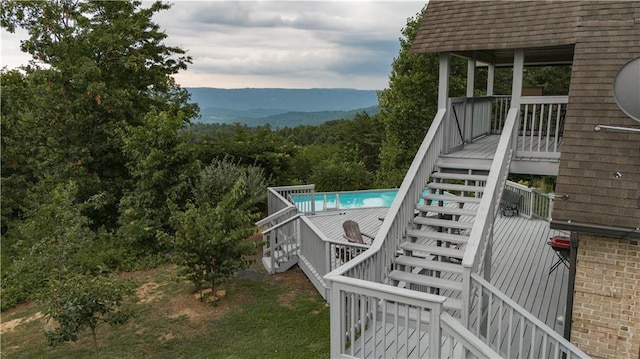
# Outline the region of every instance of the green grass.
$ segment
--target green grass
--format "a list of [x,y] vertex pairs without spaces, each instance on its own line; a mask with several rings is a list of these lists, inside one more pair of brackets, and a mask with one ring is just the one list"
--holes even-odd
[[[329,308],[299,270],[274,276],[268,276],[262,272],[250,272],[242,277],[234,279],[226,285],[227,297],[211,304],[200,303],[193,295],[191,283],[175,280],[177,270],[173,267],[162,267],[157,269],[136,273],[133,278],[139,283],[139,298],[131,304],[135,309],[137,315],[123,327],[115,328],[105,326],[98,329],[98,349],[94,348],[90,334],[85,332],[76,343],[63,343],[56,348],[48,349],[41,329],[47,324],[42,318],[23,323],[8,331],[2,333],[2,358],[225,358],[325,358],[329,356]],[[37,307],[30,305],[17,308],[2,314],[2,322],[18,318],[27,318],[37,313]]]

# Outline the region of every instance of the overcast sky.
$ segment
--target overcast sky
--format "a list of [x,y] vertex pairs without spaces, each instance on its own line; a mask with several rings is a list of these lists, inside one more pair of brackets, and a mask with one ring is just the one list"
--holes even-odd
[[[338,88],[381,89],[387,87],[391,64],[399,49],[399,38],[408,18],[419,12],[427,1],[325,1],[321,2],[301,1],[174,1],[171,9],[158,14],[153,18],[168,34],[167,44],[182,46],[194,59],[189,69],[175,76],[178,83],[184,87],[253,88],[277,87],[282,88]],[[29,57],[19,51],[19,41],[25,37],[24,32],[14,35],[2,31],[2,66],[13,67],[28,61]]]

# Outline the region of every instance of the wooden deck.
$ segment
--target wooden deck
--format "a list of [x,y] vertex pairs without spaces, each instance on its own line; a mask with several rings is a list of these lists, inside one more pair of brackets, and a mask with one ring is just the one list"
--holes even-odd
[[[515,173],[522,173],[542,175],[558,175],[559,154],[562,146],[562,140],[558,145],[555,154],[543,151],[538,151],[537,144],[530,143],[529,138],[519,136],[517,146],[518,154],[512,161],[510,172]],[[475,140],[471,143],[465,144],[463,148],[456,151],[441,156],[442,158],[450,160],[484,160],[487,167],[491,165],[500,137],[499,135],[488,135]],[[546,138],[542,138],[540,144],[543,150],[547,147]],[[553,143],[549,143],[549,151],[552,151]]]
[[344,232],[342,227],[342,223],[348,220],[352,220],[358,223],[361,231],[374,236],[376,235],[389,208],[384,207],[378,208],[348,209],[337,211],[332,211],[318,212],[314,215],[307,215],[307,218],[325,235],[331,240],[340,241],[346,241],[343,237]]
[[[549,223],[543,220],[530,220],[521,216],[515,217],[498,217],[496,221],[492,261],[492,274],[491,283],[535,316],[559,333],[563,334],[563,325],[557,322],[557,317],[564,316],[568,279],[568,269],[562,265],[549,275],[549,269],[557,259],[555,253],[546,243],[550,237],[568,234],[549,229]],[[331,239],[344,242],[342,224],[346,220],[353,220],[359,223],[362,231],[374,235],[378,232],[388,208],[373,208],[344,210],[339,212],[324,213],[308,217],[316,227]]]

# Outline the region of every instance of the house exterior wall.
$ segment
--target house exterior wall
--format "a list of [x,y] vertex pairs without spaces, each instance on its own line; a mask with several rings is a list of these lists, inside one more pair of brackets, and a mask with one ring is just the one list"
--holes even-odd
[[640,245],[635,241],[582,234],[579,239],[576,271],[571,342],[594,358],[640,358]]
[[[640,128],[640,124],[623,113],[616,104],[613,94],[613,83],[618,70],[630,60],[640,56],[640,2],[595,4],[582,12],[580,26],[576,29],[577,41],[575,47],[568,106],[556,193],[568,195],[568,200],[554,202],[553,220],[557,222],[583,223],[628,228],[640,227],[640,134],[614,131],[593,131],[596,125],[623,126]],[[622,177],[615,177],[617,171]]]

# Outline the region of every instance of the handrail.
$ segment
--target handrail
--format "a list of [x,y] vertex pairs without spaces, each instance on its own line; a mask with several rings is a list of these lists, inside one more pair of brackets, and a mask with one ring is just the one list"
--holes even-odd
[[273,226],[262,232],[263,235],[267,234],[271,232],[276,229],[277,229],[302,216],[304,215],[302,213],[298,213],[294,216],[289,218],[284,221]]
[[[406,308],[413,305],[423,308],[432,297],[428,294],[388,285],[388,271],[402,242],[409,224],[414,216],[415,207],[443,149],[447,109],[441,108],[437,113],[417,153],[379,230],[371,247],[360,255],[326,275],[325,280],[330,283],[331,289],[331,332],[332,357],[340,356],[344,347],[344,329],[348,328],[355,336],[353,318],[363,316],[355,306],[342,305],[342,292],[361,293],[379,299],[384,295],[393,295],[394,305]],[[432,318],[429,331],[431,343],[439,343],[440,338],[438,320],[440,312],[436,312],[438,318]],[[440,345],[431,345],[429,356],[439,357]],[[437,295],[440,306],[437,311],[441,311],[442,298]]]
[[[440,317],[440,322],[443,333],[449,333],[453,339],[461,343],[464,349],[468,350],[478,358],[492,358],[490,359],[502,358],[499,354],[477,337],[460,323],[459,321],[444,311]],[[454,346],[452,342],[450,346]]]
[[[477,317],[475,323],[475,329],[476,335],[484,332],[486,344],[496,350],[500,351],[501,346],[506,346],[507,357],[524,357],[528,353],[528,357],[542,357],[552,352],[554,358],[589,358],[589,356],[537,318],[483,278],[476,274],[471,274],[472,285],[476,284],[481,288],[481,292],[475,297],[479,300],[483,300],[483,304],[477,302],[475,310]],[[502,339],[506,333],[502,333],[502,323],[492,327],[490,320],[480,320],[481,315],[491,316],[503,320],[510,320],[507,337],[509,341],[503,344]],[[512,352],[512,341],[513,336],[517,336],[518,354]],[[537,350],[535,339],[538,332],[542,332],[542,340],[538,343],[541,347]],[[531,348],[524,348],[523,342],[530,338],[534,340],[529,344]],[[518,321],[517,326],[514,322],[514,316],[520,316],[524,321]],[[515,327],[519,328],[519,334],[514,333]],[[487,314],[496,311],[495,315]],[[527,325],[529,332],[525,333]]]
[[[384,257],[385,267],[377,267],[379,276],[360,279],[369,280],[382,283],[385,278],[384,268],[388,268],[399,246],[407,226],[414,215],[415,206],[442,150],[442,143],[445,121],[446,109],[439,109],[416,155],[380,228],[370,249],[362,255],[328,274],[325,279],[334,280],[340,276],[354,275],[354,268],[360,266],[376,254]],[[420,182],[418,190],[418,182]]]
[[288,212],[292,210],[296,210],[296,206],[294,205],[288,205],[288,206],[254,223],[257,227],[261,227],[280,217],[284,215]]
[[[512,135],[508,136],[501,136],[495,155],[485,186],[484,193],[479,205],[474,223],[462,262],[462,266],[471,268],[475,263],[476,255],[476,251],[481,243],[484,235],[486,227],[490,224],[488,220],[494,217],[489,215],[491,210],[496,211],[496,200],[499,200],[502,192],[497,189],[502,189],[508,172],[510,161]],[[505,126],[506,129],[513,133],[518,112],[518,109],[510,109]]]
[[484,193],[479,205],[476,216],[465,251],[462,261],[463,271],[463,300],[462,315],[463,323],[467,326],[470,309],[470,273],[478,273],[482,270],[489,271],[491,266],[485,266],[487,244],[493,234],[494,219],[498,209],[504,185],[508,176],[512,151],[512,142],[515,136],[517,127],[516,122],[518,115],[519,109],[511,108],[508,113],[503,132],[498,145],[485,186]]

